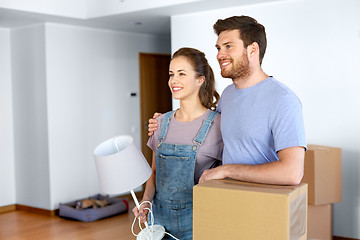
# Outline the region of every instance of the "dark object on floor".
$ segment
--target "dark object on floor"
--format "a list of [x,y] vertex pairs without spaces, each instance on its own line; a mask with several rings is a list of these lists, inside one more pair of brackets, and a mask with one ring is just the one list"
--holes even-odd
[[[64,204],[60,203],[59,212],[60,217],[87,222],[93,221],[112,216],[120,214],[128,211],[128,200],[119,198],[113,198],[105,196],[99,194],[86,199],[81,199],[76,201],[70,202]],[[81,205],[81,208],[77,207],[77,205],[80,201]],[[98,207],[102,205],[104,207]]]
[[103,200],[92,199],[90,198],[76,201],[76,209],[82,209],[91,208],[104,207],[109,204],[108,196],[105,196]]

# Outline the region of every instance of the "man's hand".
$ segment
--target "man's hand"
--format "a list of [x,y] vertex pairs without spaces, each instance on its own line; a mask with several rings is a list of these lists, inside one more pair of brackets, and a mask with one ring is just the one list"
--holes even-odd
[[199,180],[199,183],[204,183],[202,182],[208,181],[214,179],[224,179],[226,176],[225,171],[226,165],[222,165],[215,168],[205,170],[201,176]]
[[156,131],[158,128],[158,122],[156,118],[162,114],[160,113],[154,113],[153,118],[149,119],[148,124],[148,136],[152,136],[155,130]]

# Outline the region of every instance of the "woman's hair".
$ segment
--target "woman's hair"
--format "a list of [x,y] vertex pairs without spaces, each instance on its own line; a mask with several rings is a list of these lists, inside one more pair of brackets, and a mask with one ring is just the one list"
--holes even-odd
[[197,77],[204,76],[205,79],[199,90],[199,97],[201,104],[205,107],[209,109],[215,110],[220,97],[218,93],[215,88],[215,80],[213,71],[208,62],[206,58],[204,53],[196,49],[192,48],[181,48],[173,54],[172,59],[179,57],[185,57],[190,63],[197,74]]
[[221,32],[231,30],[239,30],[240,38],[243,42],[245,48],[254,42],[256,42],[259,46],[260,51],[259,56],[260,64],[261,64],[266,51],[267,43],[266,34],[264,26],[257,22],[254,18],[247,16],[234,16],[224,19],[219,19],[213,26],[214,30],[217,35],[220,35]]

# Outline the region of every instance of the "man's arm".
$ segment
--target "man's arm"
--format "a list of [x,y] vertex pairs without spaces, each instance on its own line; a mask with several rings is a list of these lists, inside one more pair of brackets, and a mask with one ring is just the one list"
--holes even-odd
[[205,170],[200,178],[199,183],[214,179],[219,179],[230,178],[238,180],[252,182],[268,184],[287,185],[296,185],[300,183],[303,176],[305,149],[299,146],[300,147],[292,147],[281,150],[278,153],[279,161],[276,161],[269,163],[257,165],[231,164],[223,165],[213,169]]

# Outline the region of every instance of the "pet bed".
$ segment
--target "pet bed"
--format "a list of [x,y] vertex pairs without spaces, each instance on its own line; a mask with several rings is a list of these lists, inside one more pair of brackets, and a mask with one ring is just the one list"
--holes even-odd
[[99,200],[103,200],[107,197],[108,201],[108,205],[101,207],[94,208],[78,209],[76,207],[77,202],[85,199],[76,200],[76,201],[65,203],[64,204],[60,203],[59,212],[59,216],[62,217],[81,221],[88,222],[94,221],[100,219],[116,215],[128,211],[128,203],[127,199],[116,198],[112,198],[98,194],[91,197],[89,199]]

